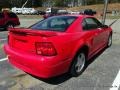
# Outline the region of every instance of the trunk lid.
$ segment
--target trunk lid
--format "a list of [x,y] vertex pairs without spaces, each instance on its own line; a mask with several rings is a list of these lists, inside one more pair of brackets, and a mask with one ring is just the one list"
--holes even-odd
[[26,51],[24,52],[35,53],[36,53],[36,49],[35,44],[37,42],[48,42],[47,38],[55,36],[57,36],[57,32],[49,31],[39,31],[41,30],[38,31],[30,29],[16,28],[10,28],[9,31],[9,40],[8,38],[9,41],[8,42],[9,44],[12,48],[20,51],[22,52]]

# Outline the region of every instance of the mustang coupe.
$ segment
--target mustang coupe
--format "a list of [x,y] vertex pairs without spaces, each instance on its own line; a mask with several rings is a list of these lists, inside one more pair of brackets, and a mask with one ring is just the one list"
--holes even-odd
[[102,50],[103,48],[111,46],[112,42],[112,30],[109,26],[101,24],[97,19],[92,16],[84,15],[63,15],[59,16],[56,16],[50,17],[41,21],[40,21],[33,25],[28,28],[9,28],[8,37],[8,43],[4,45],[4,49],[8,57],[9,62],[16,67],[32,75],[43,78],[50,78],[68,72],[73,76],[77,76],[81,74],[84,70],[86,66],[86,62],[96,54]]

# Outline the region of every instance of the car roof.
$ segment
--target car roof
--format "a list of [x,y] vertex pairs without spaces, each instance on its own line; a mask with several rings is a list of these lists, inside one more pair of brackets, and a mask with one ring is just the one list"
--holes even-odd
[[93,17],[95,16],[81,14],[77,15],[78,14],[68,14],[66,15],[55,15],[58,16],[74,16],[80,18]]

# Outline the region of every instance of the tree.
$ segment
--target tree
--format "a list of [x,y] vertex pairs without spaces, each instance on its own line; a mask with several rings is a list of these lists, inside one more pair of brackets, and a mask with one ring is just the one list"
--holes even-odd
[[33,7],[37,7],[42,6],[42,1],[40,0],[32,0],[32,5]]
[[[70,6],[68,5],[73,6],[88,5],[99,4],[100,3],[104,3],[104,0],[28,0],[27,4],[26,3],[25,7],[39,7],[43,5],[44,6],[49,6],[47,7],[56,6],[56,7],[59,6],[57,7]],[[22,6],[27,0],[0,0],[0,7],[22,7]],[[120,2],[120,0],[109,0],[109,3],[116,3]]]
[[62,0],[53,0],[54,4],[54,6],[58,6],[59,7],[64,6],[64,1]]

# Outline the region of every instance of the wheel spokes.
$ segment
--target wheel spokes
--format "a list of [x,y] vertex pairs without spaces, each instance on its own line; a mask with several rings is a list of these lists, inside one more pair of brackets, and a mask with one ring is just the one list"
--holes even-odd
[[75,66],[76,72],[80,72],[83,68],[85,63],[85,56],[82,52],[77,58],[77,62]]
[[112,42],[112,37],[111,36],[109,37],[108,46],[110,46]]

